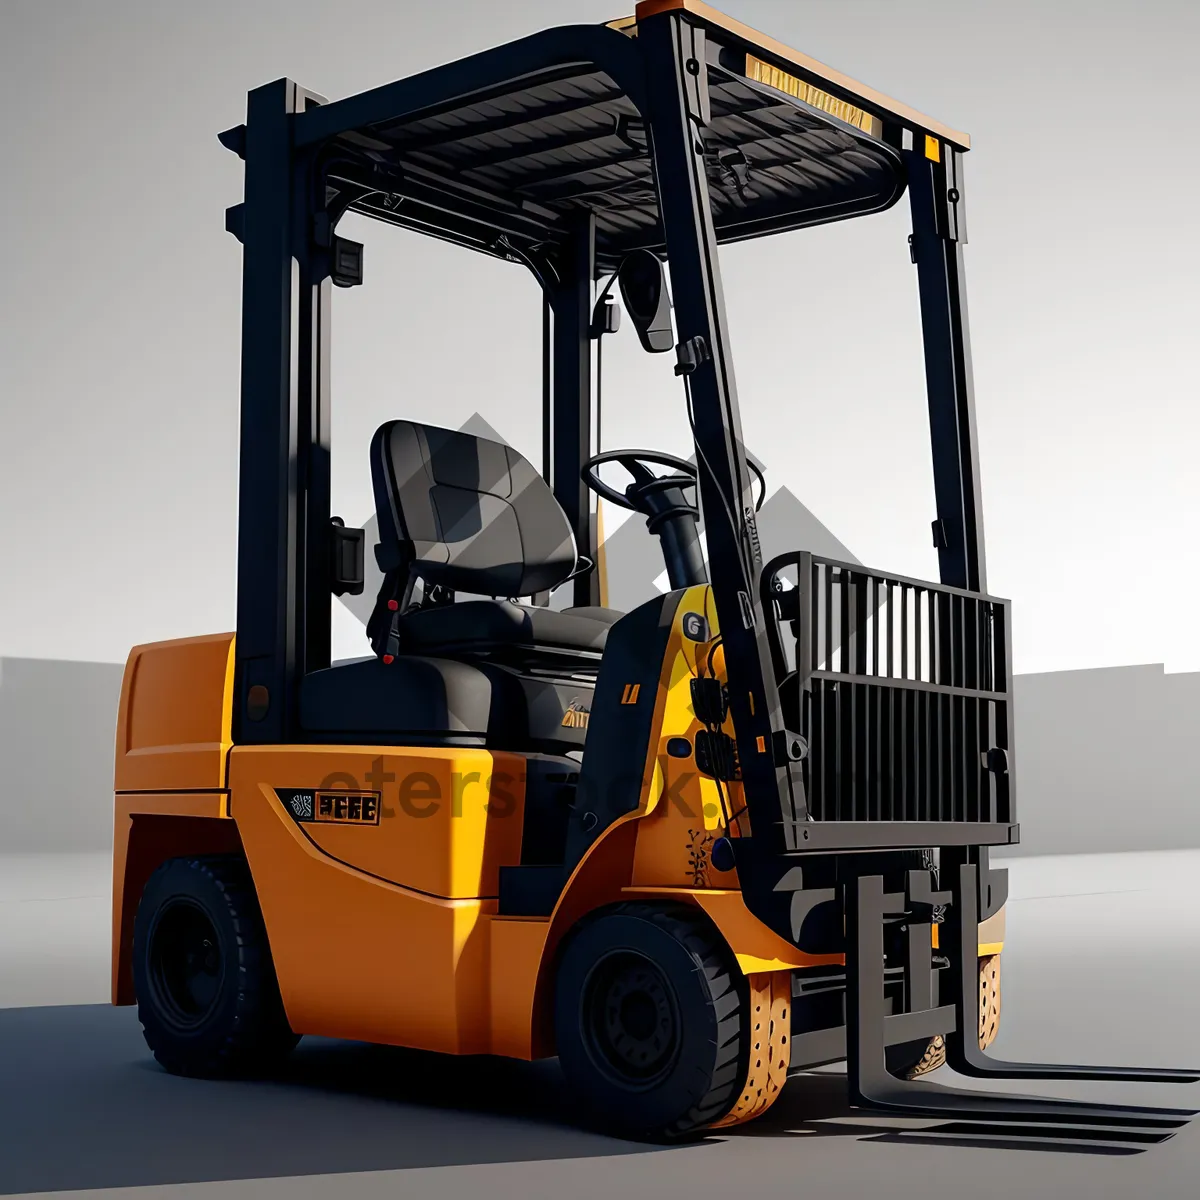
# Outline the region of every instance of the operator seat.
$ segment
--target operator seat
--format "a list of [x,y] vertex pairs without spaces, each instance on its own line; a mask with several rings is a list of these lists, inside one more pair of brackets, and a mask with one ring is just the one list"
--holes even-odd
[[[545,480],[521,454],[504,444],[466,433],[395,419],[382,425],[372,438],[370,457],[380,540],[374,551],[384,578],[367,631],[375,654],[387,664],[404,654],[503,657],[516,651],[595,659],[604,648],[608,628],[623,614],[603,607],[582,607],[558,611],[517,601],[559,586],[577,573],[579,557],[570,524]],[[481,598],[427,606],[411,604],[414,585],[419,579],[427,591],[434,587]]]
[[[570,755],[583,749],[594,688],[609,629],[623,614],[597,606],[556,611],[516,601],[564,583],[577,570],[577,553],[570,525],[548,486],[524,457],[502,443],[407,421],[390,421],[375,432],[370,454],[380,536],[375,556],[385,576],[367,629],[375,656],[305,673],[300,682],[300,725],[314,741],[386,744],[475,746],[552,756],[542,766],[556,778],[579,768]],[[415,581],[421,580],[426,594],[433,586],[477,598],[432,604],[412,604]]]

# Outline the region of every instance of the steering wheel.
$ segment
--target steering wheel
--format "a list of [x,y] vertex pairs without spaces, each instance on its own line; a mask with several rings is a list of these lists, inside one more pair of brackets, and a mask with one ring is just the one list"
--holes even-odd
[[[581,475],[585,483],[600,497],[619,507],[635,511],[641,511],[636,502],[641,497],[670,489],[695,487],[698,480],[695,464],[664,452],[635,450],[606,451],[592,456],[583,464]],[[625,468],[632,477],[633,482],[622,492],[603,481],[599,476],[598,467],[613,461]],[[766,498],[766,482],[762,470],[747,459],[747,463],[759,486],[755,512],[760,510]],[[674,473],[665,475],[656,475],[648,466],[664,467]]]

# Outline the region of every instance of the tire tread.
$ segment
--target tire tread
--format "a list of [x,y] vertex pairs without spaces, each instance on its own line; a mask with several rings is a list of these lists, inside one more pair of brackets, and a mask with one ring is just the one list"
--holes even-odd
[[696,972],[708,989],[717,1021],[717,1052],[708,1087],[704,1094],[684,1115],[660,1132],[663,1141],[677,1141],[696,1134],[726,1114],[736,1101],[747,1069],[749,1055],[744,984],[731,961],[728,947],[704,915],[684,904],[664,905],[641,901],[628,901],[604,910],[604,915],[616,914],[648,921],[680,943],[694,959]]
[[264,922],[247,862],[231,854],[168,859],[151,875],[138,908],[135,925],[149,918],[143,903],[155,883],[169,873],[187,870],[195,872],[204,886],[218,894],[233,927],[236,953],[228,963],[237,975],[237,995],[232,1017],[224,1031],[216,1038],[189,1043],[161,1028],[141,995],[138,999],[139,1015],[146,1040],[156,1060],[171,1074],[215,1078],[256,1074],[271,1067],[291,1051],[299,1040],[288,1025],[271,956]]

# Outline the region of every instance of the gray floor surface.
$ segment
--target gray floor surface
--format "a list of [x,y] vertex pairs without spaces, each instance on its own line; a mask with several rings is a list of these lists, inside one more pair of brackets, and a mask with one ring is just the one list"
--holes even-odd
[[[846,1108],[844,1080],[833,1072],[795,1078],[768,1117],[743,1130],[682,1148],[656,1149],[607,1139],[578,1127],[555,1065],[444,1059],[392,1049],[306,1039],[285,1072],[271,1082],[232,1084],[175,1079],[162,1073],[144,1047],[134,1012],[107,1007],[109,890],[107,858],[79,855],[0,857],[0,1195],[262,1198],[358,1197],[598,1197],[778,1195],[904,1198],[1079,1197],[1150,1200],[1196,1200],[1200,1195],[1200,1120],[1146,1153],[1116,1154],[1108,1147],[955,1144],[921,1138],[922,1123],[858,1116]],[[995,1050],[1012,1057],[1166,1065],[1200,1065],[1200,907],[1195,902],[1200,850],[1154,853],[1013,860],[1002,1032]],[[1047,1084],[1046,1092],[1200,1108],[1200,1086]]]

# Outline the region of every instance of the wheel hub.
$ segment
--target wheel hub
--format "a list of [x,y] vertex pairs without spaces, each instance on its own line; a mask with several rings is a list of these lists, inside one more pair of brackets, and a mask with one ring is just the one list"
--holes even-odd
[[661,970],[650,960],[630,952],[611,955],[595,967],[584,994],[584,1028],[589,1052],[600,1068],[626,1085],[650,1086],[669,1071],[680,1048],[680,1030],[675,997]]
[[219,996],[223,965],[216,931],[207,913],[193,903],[178,901],[163,908],[152,934],[149,951],[149,976],[161,1013],[180,1029],[195,1028],[208,1017]]

